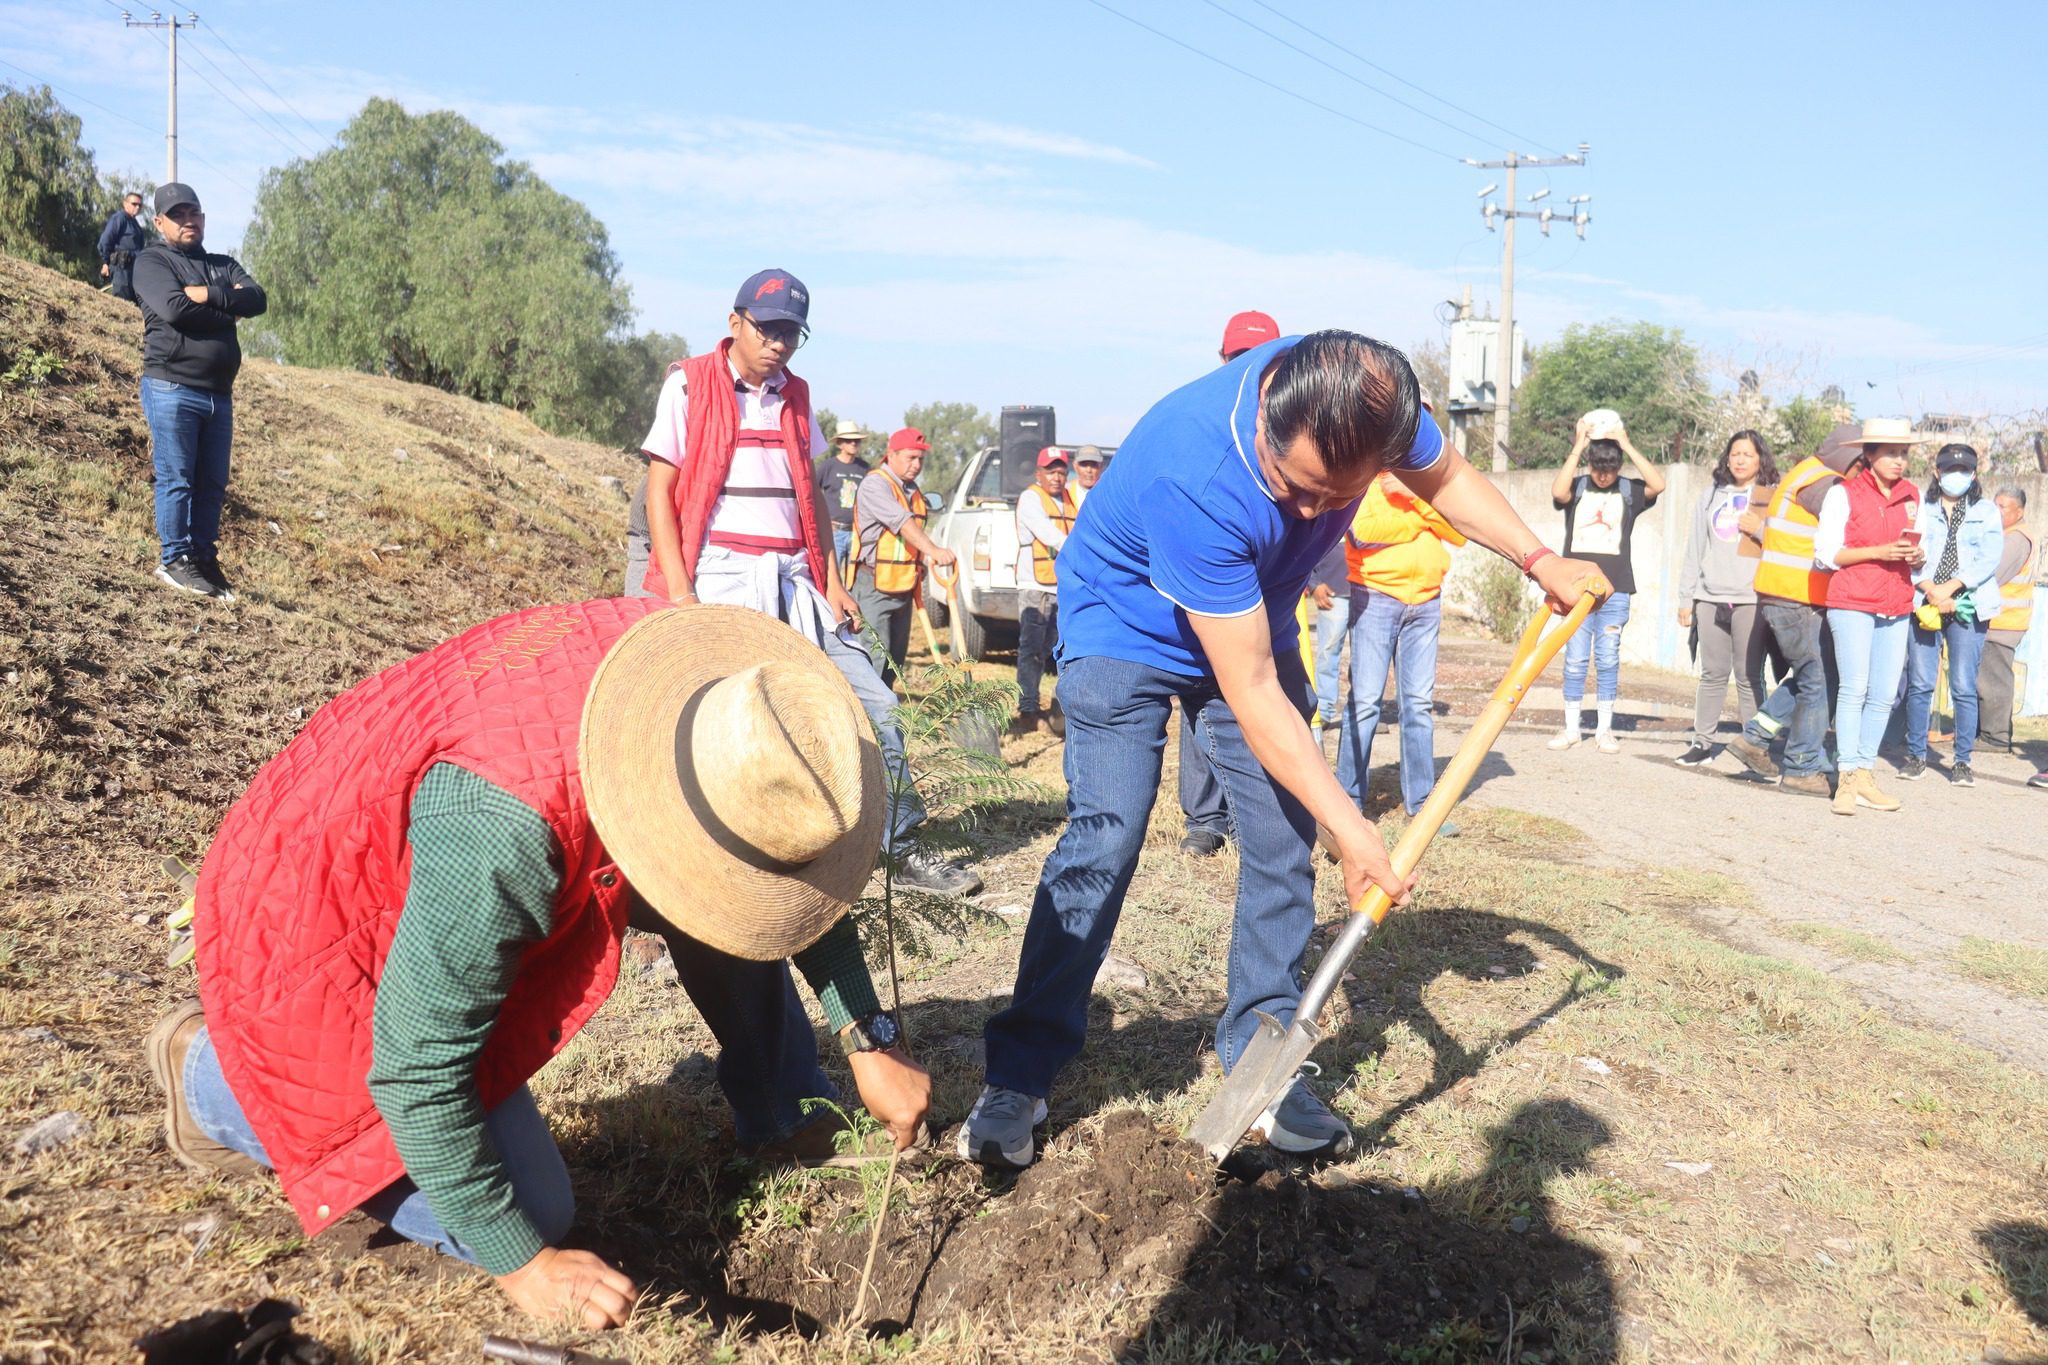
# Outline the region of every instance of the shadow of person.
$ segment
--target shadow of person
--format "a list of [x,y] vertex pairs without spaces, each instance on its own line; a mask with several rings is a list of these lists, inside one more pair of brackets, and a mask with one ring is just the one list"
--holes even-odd
[[2012,1296],[2037,1326],[2048,1327],[2048,1227],[2039,1222],[2011,1220],[1992,1224],[1978,1231],[1977,1239],[1997,1265]]

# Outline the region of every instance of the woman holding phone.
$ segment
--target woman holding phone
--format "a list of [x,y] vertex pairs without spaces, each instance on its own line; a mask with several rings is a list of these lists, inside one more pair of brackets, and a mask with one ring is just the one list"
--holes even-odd
[[1921,441],[1905,419],[1872,419],[1847,444],[1861,449],[1842,481],[1825,493],[1814,538],[1815,566],[1835,571],[1827,586],[1827,613],[1839,675],[1835,723],[1839,777],[1832,807],[1836,815],[1855,815],[1859,805],[1894,812],[1902,803],[1878,788],[1872,771],[1877,747],[1886,729],[1904,671],[1914,594],[1913,571],[1926,561],[1914,529],[1920,504],[1919,490],[1905,479],[1908,450]]
[[1898,773],[1903,781],[1924,777],[1933,698],[1943,647],[1947,648],[1955,730],[1951,784],[1974,786],[1972,761],[1979,720],[1978,673],[1991,619],[2002,608],[1998,573],[2004,545],[2003,517],[1978,480],[1979,453],[1968,444],[1954,443],[1941,446],[1916,522],[1926,563],[1933,567],[1914,584],[1919,600],[1909,638],[1905,728],[1907,755]]

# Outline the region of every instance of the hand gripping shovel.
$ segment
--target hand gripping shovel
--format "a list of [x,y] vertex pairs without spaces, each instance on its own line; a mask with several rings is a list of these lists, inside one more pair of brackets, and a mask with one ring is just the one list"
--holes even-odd
[[[1221,1162],[1266,1109],[1279,1098],[1325,1033],[1316,1021],[1353,958],[1393,906],[1386,892],[1374,885],[1356,909],[1308,983],[1289,1027],[1260,1011],[1258,1031],[1227,1076],[1220,1091],[1189,1127],[1187,1136]],[[1505,677],[1391,854],[1395,875],[1404,878],[1413,871],[1524,694],[1593,609],[1596,599],[1587,593],[1565,618],[1562,627],[1545,635],[1549,611],[1540,609],[1524,632]]]
[[[962,748],[997,759],[1001,759],[1000,736],[996,723],[985,714],[968,714],[953,718],[948,727],[952,740]],[[972,672],[968,665],[942,658],[926,608],[920,601],[915,608],[924,638],[936,664],[942,667],[958,667],[964,676],[971,680]],[[934,564],[930,568],[931,580],[947,592],[950,610],[957,619],[961,609],[957,588],[958,569]],[[940,577],[943,568],[948,576]]]

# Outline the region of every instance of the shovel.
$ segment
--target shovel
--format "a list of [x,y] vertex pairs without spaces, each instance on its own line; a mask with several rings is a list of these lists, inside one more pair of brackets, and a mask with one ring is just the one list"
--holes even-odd
[[[1283,1093],[1325,1033],[1316,1021],[1353,958],[1393,906],[1386,892],[1376,885],[1369,890],[1321,962],[1300,999],[1290,1027],[1259,1011],[1259,1029],[1227,1076],[1220,1091],[1189,1127],[1187,1136],[1220,1163],[1256,1121]],[[1574,606],[1559,629],[1544,635],[1550,611],[1539,610],[1523,633],[1505,677],[1390,855],[1394,874],[1403,879],[1411,873],[1526,692],[1592,610],[1596,599],[1588,593]]]
[[[1001,759],[1000,737],[996,723],[987,715],[971,714],[954,717],[948,724],[948,731],[954,742],[964,749]],[[971,667],[942,656],[926,609],[920,601],[915,609],[928,648],[938,666],[959,669],[965,678],[972,680]],[[930,569],[932,580],[948,593],[950,610],[957,616],[961,609],[957,588],[958,568],[947,569],[948,576],[940,577],[943,566],[933,564]]]

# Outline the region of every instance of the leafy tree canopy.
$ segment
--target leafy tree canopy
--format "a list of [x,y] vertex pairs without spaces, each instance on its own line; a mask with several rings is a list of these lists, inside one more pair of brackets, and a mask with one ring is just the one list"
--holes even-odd
[[996,442],[999,430],[995,418],[967,402],[936,402],[909,407],[903,414],[903,425],[922,430],[933,447],[919,481],[922,487],[952,499],[957,481],[975,452]]
[[1558,465],[1569,452],[1577,420],[1588,410],[1605,407],[1619,411],[1637,448],[1654,461],[1672,458],[1676,437],[1693,435],[1689,415],[1705,387],[1697,352],[1678,330],[1639,322],[1569,326],[1559,340],[1535,350],[1534,371],[1516,397],[1512,442],[1516,463],[1521,466]]
[[82,122],[61,105],[48,85],[28,90],[0,85],[0,250],[97,285],[98,278],[97,238],[109,214],[119,206],[121,188],[103,184],[93,153],[80,142]]

